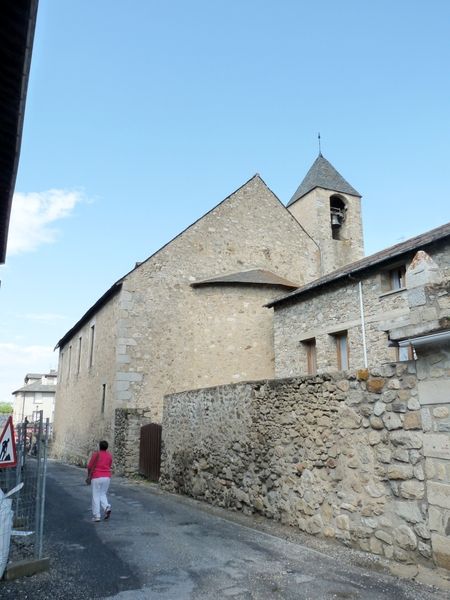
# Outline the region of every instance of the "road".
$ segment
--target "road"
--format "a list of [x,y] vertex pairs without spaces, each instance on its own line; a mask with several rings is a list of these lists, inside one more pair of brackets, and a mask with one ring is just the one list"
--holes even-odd
[[40,600],[90,600],[100,598],[110,600],[324,600],[332,599],[365,600],[440,600],[446,597],[444,593],[399,579],[378,571],[381,567],[374,557],[323,542],[320,550],[310,538],[292,533],[286,540],[287,528],[252,517],[232,513],[185,498],[163,492],[155,485],[118,478],[113,479],[110,496],[112,515],[109,521],[92,524],[90,510],[90,488],[84,485],[85,474],[81,469],[50,461],[48,470],[45,533],[45,552],[51,559],[51,571],[11,582],[0,582],[1,599]]

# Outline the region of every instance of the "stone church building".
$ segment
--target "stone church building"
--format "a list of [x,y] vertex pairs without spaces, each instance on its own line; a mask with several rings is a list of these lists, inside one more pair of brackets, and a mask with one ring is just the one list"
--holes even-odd
[[275,376],[272,311],[265,306],[283,295],[364,257],[360,195],[320,153],[286,208],[258,174],[151,256],[117,281],[105,293],[57,343],[60,353],[55,418],[54,456],[81,464],[100,438],[114,439],[114,417],[117,408],[145,409],[147,419],[161,422],[164,395],[242,381],[269,379]]

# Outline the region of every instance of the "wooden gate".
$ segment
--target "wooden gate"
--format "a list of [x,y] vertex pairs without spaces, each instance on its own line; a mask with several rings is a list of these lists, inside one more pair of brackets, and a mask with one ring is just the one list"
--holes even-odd
[[139,473],[152,481],[158,481],[160,474],[161,444],[161,434],[162,428],[160,424],[152,423],[141,427],[140,434],[139,470]]

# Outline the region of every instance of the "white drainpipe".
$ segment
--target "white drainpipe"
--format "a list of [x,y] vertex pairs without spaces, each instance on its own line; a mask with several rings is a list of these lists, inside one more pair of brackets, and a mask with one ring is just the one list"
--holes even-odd
[[362,335],[363,348],[364,360],[364,367],[366,368],[368,367],[367,354],[366,336],[365,327],[364,306],[363,306],[362,283],[360,280],[358,283],[359,292],[360,312],[361,323]]

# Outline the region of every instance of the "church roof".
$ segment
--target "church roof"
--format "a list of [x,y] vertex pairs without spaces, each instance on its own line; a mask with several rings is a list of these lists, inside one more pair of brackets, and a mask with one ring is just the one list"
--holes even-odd
[[320,153],[291,199],[287,205],[290,206],[309,192],[317,187],[335,191],[360,197],[362,196],[350,185],[321,153]]
[[211,278],[194,282],[190,286],[195,287],[204,285],[219,284],[236,284],[271,285],[297,289],[298,286],[294,283],[277,275],[270,271],[262,269],[253,269],[251,270],[238,272],[226,275],[221,275]]

